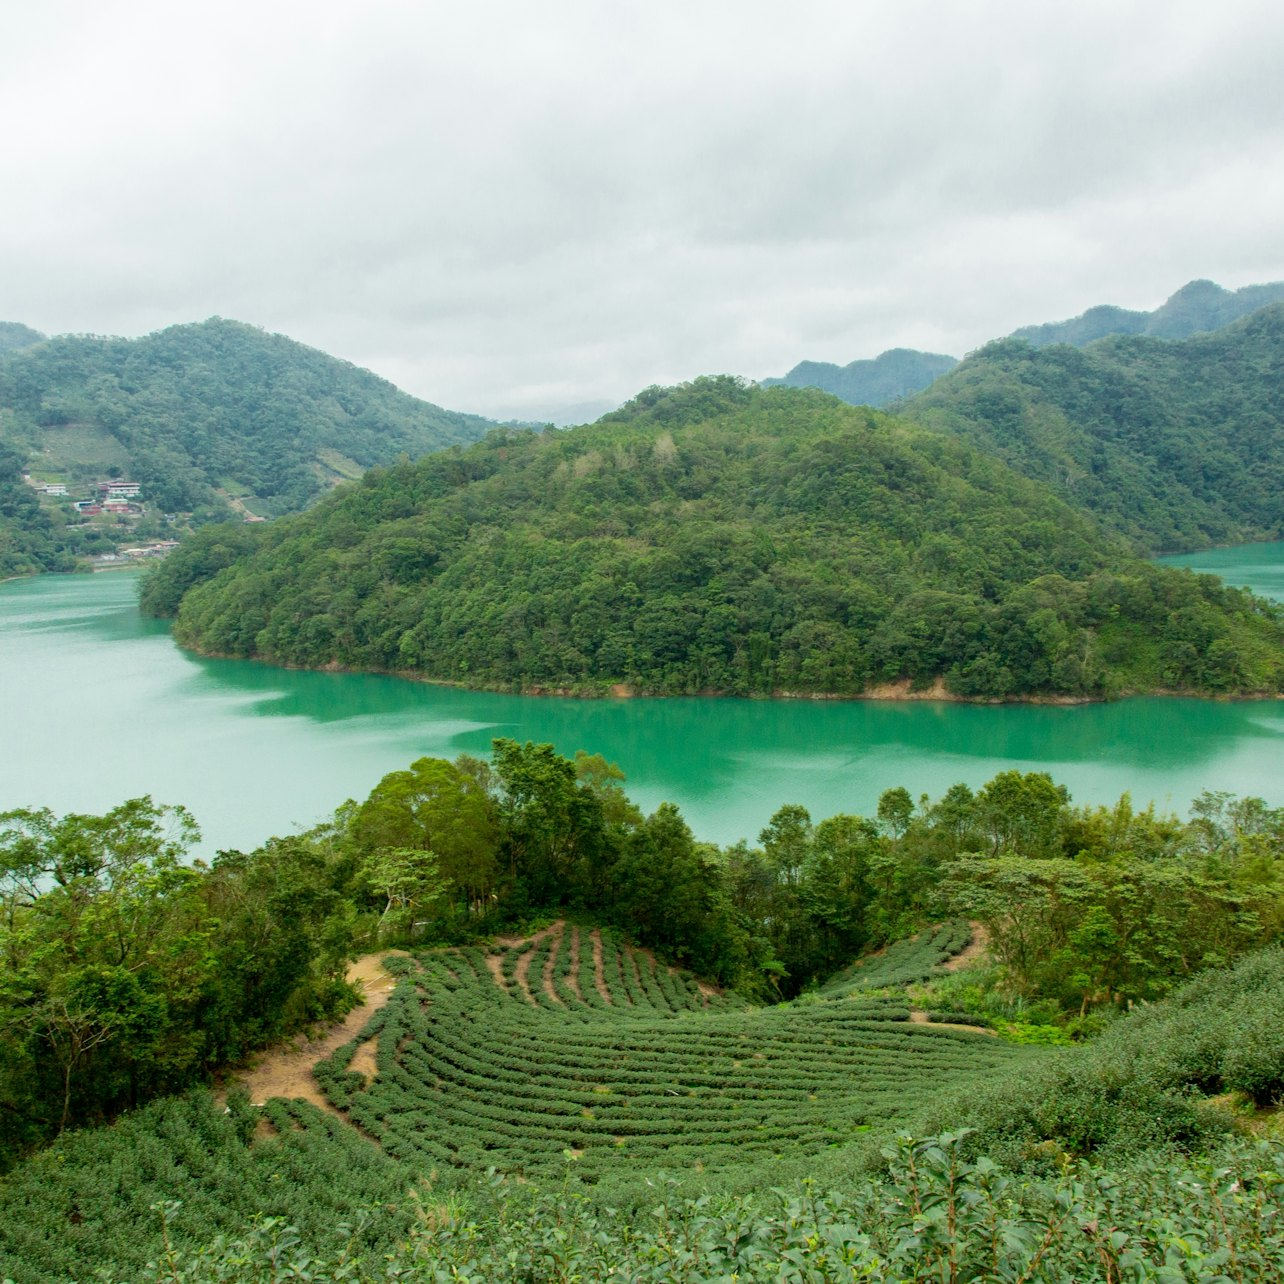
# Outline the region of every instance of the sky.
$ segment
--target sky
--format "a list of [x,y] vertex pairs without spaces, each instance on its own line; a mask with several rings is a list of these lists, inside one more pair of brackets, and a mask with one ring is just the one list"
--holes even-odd
[[901,345],[960,355],[1023,324],[1063,319],[1099,302],[1151,309],[1188,280],[1205,276],[1229,287],[1284,278],[1284,5],[1251,1],[797,0],[592,0],[362,0],[183,0],[11,0],[0,8],[0,316],[51,333],[139,334],[216,315],[255,323],[359,364],[438,404],[504,419],[588,419],[645,387],[712,373],[779,376],[803,358],[844,363]]

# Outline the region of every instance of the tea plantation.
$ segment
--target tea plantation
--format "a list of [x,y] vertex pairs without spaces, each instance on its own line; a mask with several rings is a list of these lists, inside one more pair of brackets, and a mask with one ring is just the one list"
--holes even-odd
[[359,1034],[315,1068],[329,1108],[274,1098],[258,1108],[234,1091],[223,1105],[205,1092],[156,1102],[108,1127],[68,1134],[0,1180],[0,1279],[141,1281],[416,1280],[512,1281],[1261,1280],[1284,1275],[1284,1145],[1235,1135],[1218,1093],[1269,1108],[1284,1089],[1284,952],[1268,949],[1117,1022],[1092,1045],[1067,1050],[1021,1047],[981,1030],[936,1027],[913,1020],[905,992],[968,944],[966,924],[930,930],[844,971],[829,988],[789,1004],[755,1008],[664,965],[609,932],[559,923],[523,941],[389,956],[397,989]]
[[[421,1170],[441,1166],[529,1175],[564,1170],[570,1155],[578,1182],[619,1184],[658,1167],[712,1173],[765,1161],[797,1160],[846,1144],[863,1131],[891,1128],[946,1088],[984,1079],[1029,1058],[1024,1050],[982,1033],[912,1025],[904,999],[859,996],[752,1010],[730,997],[703,994],[692,981],[609,936],[573,928],[557,929],[495,956],[474,948],[389,961],[403,973],[397,992],[363,1034],[315,1070],[331,1102],[387,1152]],[[378,1035],[377,1075],[369,1078],[348,1068],[361,1040]]]

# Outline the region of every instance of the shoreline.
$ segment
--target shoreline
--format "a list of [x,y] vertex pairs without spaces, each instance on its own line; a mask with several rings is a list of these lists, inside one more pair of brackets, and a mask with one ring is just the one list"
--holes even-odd
[[173,639],[177,647],[203,658],[251,663],[287,671],[379,676],[460,690],[492,694],[591,701],[604,700],[635,700],[719,699],[753,701],[803,701],[836,703],[870,701],[892,703],[930,702],[984,706],[1020,705],[1070,708],[1142,698],[1188,699],[1216,703],[1284,702],[1284,691],[1235,694],[1184,691],[1162,688],[1151,690],[1124,690],[1115,697],[1050,693],[1002,696],[966,696],[949,692],[940,676],[929,687],[915,688],[909,678],[874,685],[859,693],[802,692],[778,689],[766,694],[739,694],[712,689],[682,693],[641,691],[624,682],[590,690],[534,684],[515,688],[498,684],[470,684],[454,679],[438,678],[416,672],[353,667],[334,661],[318,666],[282,664],[259,657],[231,656],[201,650]]

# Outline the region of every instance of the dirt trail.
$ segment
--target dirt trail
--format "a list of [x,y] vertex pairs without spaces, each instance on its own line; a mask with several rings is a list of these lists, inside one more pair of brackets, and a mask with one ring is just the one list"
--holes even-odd
[[979,1033],[991,1036],[997,1037],[997,1032],[987,1027],[960,1023],[930,1021],[928,1013],[920,1009],[911,1009],[909,1019],[912,1024],[930,1025],[935,1029],[956,1030]]
[[595,978],[595,984],[599,994],[607,1005],[614,1005],[605,978],[603,945],[600,929],[594,928],[591,933]]
[[543,968],[542,984],[544,992],[549,999],[555,1003],[564,1006],[555,986],[554,977],[557,963],[560,957],[565,940],[565,922],[559,920],[552,925],[550,929],[555,938]]
[[[312,1074],[312,1068],[322,1059],[357,1036],[373,1014],[386,1003],[397,983],[384,969],[381,961],[391,952],[363,956],[348,969],[347,979],[365,992],[365,1001],[353,1009],[343,1021],[315,1039],[292,1041],[264,1053],[254,1067],[238,1074],[235,1080],[247,1089],[253,1104],[260,1105],[272,1097],[303,1098],[339,1117],[344,1117],[324,1097]],[[362,1063],[373,1065],[372,1058]]]
[[973,921],[970,925],[972,936],[970,942],[960,953],[941,965],[941,970],[949,972],[959,971],[967,967],[982,956],[989,947],[989,933],[981,923]]

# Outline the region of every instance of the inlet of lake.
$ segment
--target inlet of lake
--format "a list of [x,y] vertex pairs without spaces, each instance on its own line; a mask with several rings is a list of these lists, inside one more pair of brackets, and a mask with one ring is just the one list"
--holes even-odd
[[[839,812],[873,813],[880,792],[896,784],[936,799],[956,780],[977,787],[1003,769],[1046,770],[1080,802],[1113,803],[1121,794],[1183,814],[1201,790],[1223,790],[1284,805],[1284,702],[1142,698],[1070,707],[916,702],[761,700],[693,698],[578,700],[469,692],[381,676],[285,671],[252,662],[202,659],[176,648],[165,624],[141,618],[135,605],[136,572],[34,578],[0,585],[0,684],[4,741],[0,761],[0,809],[43,805],[56,811],[100,812],[138,794],[189,807],[204,832],[200,852],[249,847],[323,819],[348,797],[364,797],[381,776],[425,755],[486,754],[493,736],[552,743],[567,756],[579,748],[602,754],[626,771],[628,793],[648,811],[663,801],[677,802],[698,838],[721,842],[754,837],[779,805],[800,802],[818,819]],[[1245,546],[1170,559],[1284,601],[1284,543]]]

